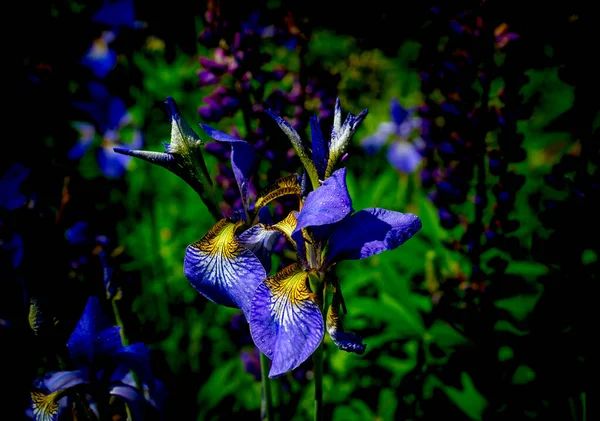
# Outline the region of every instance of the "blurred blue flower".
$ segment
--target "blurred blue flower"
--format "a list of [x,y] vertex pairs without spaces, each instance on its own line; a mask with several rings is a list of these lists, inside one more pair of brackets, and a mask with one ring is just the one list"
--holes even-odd
[[387,152],[387,159],[394,168],[405,173],[412,173],[417,169],[422,160],[422,156],[418,149],[423,147],[423,141],[419,136],[415,137],[414,133],[420,130],[422,123],[421,119],[417,116],[415,108],[413,107],[407,109],[403,108],[399,101],[394,98],[390,104],[391,121],[388,121],[380,123],[375,133],[366,137],[361,140],[361,145],[367,154],[371,155],[376,153],[387,144],[391,137],[392,140]]
[[117,52],[109,47],[109,45],[116,37],[116,33],[113,31],[103,31],[101,36],[94,40],[91,46],[81,60],[81,64],[91,69],[95,76],[101,79],[105,77],[115,66],[117,62]]
[[124,381],[132,370],[139,377],[140,387],[144,384],[152,393],[156,384],[151,372],[149,349],[142,343],[123,346],[119,328],[112,325],[102,311],[97,297],[91,296],[88,301],[83,313],[67,343],[68,353],[78,369],[71,371],[62,371],[49,373],[37,379],[33,384],[31,393],[33,413],[36,420],[53,421],[59,418],[59,401],[77,391],[88,390],[92,392],[104,391],[125,400],[138,420],[145,400],[143,390]]
[[98,167],[107,178],[119,178],[123,176],[132,157],[116,153],[112,148],[117,147],[125,147],[137,149],[143,146],[143,136],[141,131],[134,121],[132,116],[128,111],[125,104],[120,98],[111,96],[105,86],[99,83],[93,82],[89,86],[91,100],[86,102],[75,102],[74,106],[90,115],[94,124],[83,122],[74,122],[73,127],[81,133],[78,142],[68,151],[68,157],[73,160],[80,159],[94,144],[97,134],[101,139],[99,148],[96,152]]
[[26,202],[27,197],[21,193],[20,189],[21,185],[29,175],[29,169],[18,163],[12,165],[4,175],[0,179],[0,207],[10,210],[16,209],[22,206]]

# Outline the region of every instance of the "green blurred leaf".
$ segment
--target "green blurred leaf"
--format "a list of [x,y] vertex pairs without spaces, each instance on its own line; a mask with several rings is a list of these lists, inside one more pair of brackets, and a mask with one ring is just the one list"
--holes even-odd
[[538,262],[522,261],[518,261],[510,260],[507,267],[505,272],[508,274],[513,274],[520,275],[528,279],[534,280],[540,276],[547,274],[549,270],[547,266],[543,264]]
[[518,336],[524,336],[528,334],[528,332],[517,329],[513,324],[506,320],[498,320],[494,326],[494,330],[512,333]]
[[519,295],[514,297],[498,300],[494,303],[496,307],[506,310],[518,321],[523,321],[533,310],[541,295],[542,294],[531,294],[527,295]]
[[467,415],[473,420],[481,420],[483,412],[487,405],[487,401],[483,395],[476,389],[468,373],[463,372],[461,376],[462,386],[462,390],[451,387],[447,385],[443,388],[450,399]]
[[512,380],[513,384],[525,384],[530,382],[534,380],[536,376],[535,372],[528,366],[524,365],[518,366],[513,375]]
[[465,344],[470,341],[460,333],[447,323],[438,319],[432,324],[427,333],[431,336],[433,341],[443,349],[450,348]]
[[384,388],[386,389],[382,389],[379,395],[379,399],[377,412],[378,416],[378,420],[387,421],[391,421],[395,420],[395,415],[398,404],[398,401],[395,390]]
[[235,375],[236,367],[241,363],[239,359],[230,359],[219,366],[215,368],[207,381],[203,384],[198,393],[197,401],[204,415],[218,404],[227,396],[234,393],[239,387],[240,383],[239,377]]
[[409,332],[410,331],[420,336],[422,336],[425,331],[425,327],[421,315],[415,310],[408,309],[407,306],[395,299],[386,293],[381,293],[381,306],[379,311],[383,313],[389,312],[394,323],[396,324],[397,328],[404,331],[407,327]]

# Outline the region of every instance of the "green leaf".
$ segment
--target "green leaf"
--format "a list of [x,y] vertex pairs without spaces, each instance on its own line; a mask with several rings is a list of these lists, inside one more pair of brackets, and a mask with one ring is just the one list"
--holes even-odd
[[227,396],[234,393],[239,387],[240,381],[235,372],[237,367],[240,363],[239,359],[229,359],[214,370],[208,380],[203,384],[198,393],[197,400],[199,407],[207,411],[211,408],[213,408],[223,400]]
[[395,415],[398,404],[397,393],[391,389],[382,389],[379,396],[379,400],[377,413],[378,415],[378,419],[384,421],[391,421],[395,420]]
[[450,348],[465,344],[469,342],[467,338],[466,338],[447,323],[440,320],[436,320],[429,329],[427,333],[431,336],[432,340],[443,349]]
[[535,280],[540,276],[544,275],[548,273],[549,269],[546,265],[537,262],[519,261],[514,261],[510,260],[505,272],[508,274],[512,274],[521,275],[528,279]]
[[520,295],[495,301],[495,306],[499,308],[507,311],[518,321],[523,321],[533,310],[541,295],[542,294],[530,294],[528,295]]
[[483,412],[487,405],[487,401],[485,398],[475,387],[470,376],[465,372],[463,372],[461,377],[462,385],[462,390],[445,385],[444,389],[449,398],[467,415],[473,420],[481,420]]
[[535,372],[528,366],[524,365],[518,366],[513,375],[512,380],[513,384],[525,384],[530,382],[534,380],[536,376]]
[[388,312],[399,330],[409,333],[413,333],[422,336],[425,331],[425,327],[421,315],[415,310],[408,309],[407,306],[395,299],[386,293],[381,293],[381,306],[380,311],[384,313]]
[[512,333],[518,336],[524,336],[528,334],[528,332],[520,330],[515,327],[509,322],[505,320],[498,320],[494,326],[494,330]]

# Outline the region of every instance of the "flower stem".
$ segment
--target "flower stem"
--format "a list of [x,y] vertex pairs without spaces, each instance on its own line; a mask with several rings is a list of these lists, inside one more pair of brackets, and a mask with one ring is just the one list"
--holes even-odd
[[271,383],[268,377],[269,367],[269,360],[267,356],[261,352],[260,355],[261,375],[262,381],[262,397],[261,414],[261,418],[268,421],[273,421],[273,407],[272,402]]
[[322,389],[323,367],[323,344],[322,342],[313,354],[314,368],[315,391],[314,406],[314,421],[322,421],[323,417],[322,410],[323,410],[322,399]]

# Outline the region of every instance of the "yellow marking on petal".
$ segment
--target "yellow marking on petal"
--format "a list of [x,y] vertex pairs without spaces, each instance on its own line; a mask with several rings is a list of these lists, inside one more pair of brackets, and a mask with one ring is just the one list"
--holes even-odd
[[296,227],[297,223],[297,219],[294,212],[290,212],[286,218],[279,222],[267,228],[268,229],[275,230],[283,234],[290,243],[296,248],[297,248],[295,241],[291,237],[292,233]]
[[229,260],[231,260],[241,253],[244,249],[235,239],[234,235],[237,228],[242,222],[234,223],[225,218],[215,224],[202,239],[192,244],[192,246],[198,249],[202,252],[208,255],[215,256],[219,255]]
[[273,200],[285,195],[289,195],[293,194],[300,197],[301,193],[301,186],[298,182],[296,173],[279,179],[269,186],[264,189],[258,196],[258,198],[255,204],[254,211],[257,215],[259,210]]
[[265,282],[273,294],[276,301],[272,310],[278,314],[289,310],[289,303],[297,305],[303,301],[310,300],[313,296],[307,284],[307,280],[309,272],[304,271],[298,263],[295,263],[286,267],[275,275],[266,279]]
[[45,394],[41,391],[36,389],[31,391],[32,405],[33,413],[35,421],[53,421],[57,419],[59,407],[58,401],[62,396],[63,389],[49,394]]

